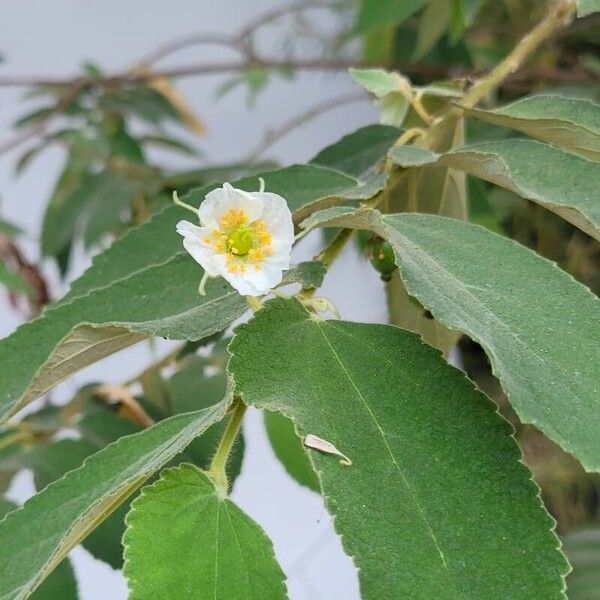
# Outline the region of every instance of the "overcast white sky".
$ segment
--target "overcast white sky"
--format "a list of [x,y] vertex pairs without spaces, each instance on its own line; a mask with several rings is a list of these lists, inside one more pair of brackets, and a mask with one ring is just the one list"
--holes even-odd
[[[108,0],[3,0],[0,24],[0,51],[7,63],[0,65],[0,74],[72,75],[83,61],[92,60],[108,71],[120,70],[163,42],[194,31],[232,32],[263,10],[285,4],[274,0],[171,0],[167,2]],[[260,415],[253,411],[246,422],[247,448],[243,471],[234,488],[233,499],[263,526],[274,542],[277,555],[288,576],[289,597],[295,600],[351,600],[358,597],[357,579],[351,560],[345,557],[319,497],[291,481],[273,456],[263,432]],[[200,142],[212,163],[240,158],[261,139],[263,132],[321,101],[356,89],[346,74],[312,74],[302,74],[293,82],[277,81],[260,97],[253,113],[246,112],[244,93],[240,90],[218,101],[213,95],[222,77],[184,79],[178,87],[208,126],[208,137]],[[21,225],[34,241],[39,231],[42,213],[63,158],[58,150],[45,153],[20,180],[13,175],[14,155],[0,158],[0,215]],[[344,318],[363,321],[382,321],[386,318],[383,297],[370,291],[378,276],[350,249],[332,271],[322,294],[334,301]],[[353,130],[376,119],[376,112],[369,103],[344,106],[317,119],[283,139],[267,155],[286,164],[307,160],[321,148]],[[77,548],[74,559],[82,600],[119,600],[127,596],[122,576]],[[66,397],[87,380],[121,381],[137,371],[148,358],[148,348],[139,346],[88,369],[60,387],[55,397]],[[10,134],[10,124],[23,109],[20,91],[0,89],[0,141]],[[222,49],[204,47],[183,52],[160,64],[164,66],[236,57]],[[18,318],[0,298],[0,336],[8,335],[18,324]],[[32,490],[31,478],[24,474],[11,488],[12,497],[22,502]],[[283,28],[270,27],[265,35],[265,51],[275,46]],[[318,249],[316,241],[307,241],[297,259],[311,257]],[[87,258],[79,255],[73,277],[87,266]],[[49,264],[55,294],[61,291]],[[34,243],[28,244],[31,259],[36,257]]]

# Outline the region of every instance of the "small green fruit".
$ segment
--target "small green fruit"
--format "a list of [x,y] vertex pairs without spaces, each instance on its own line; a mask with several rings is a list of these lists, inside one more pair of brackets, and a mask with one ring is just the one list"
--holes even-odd
[[381,238],[377,237],[370,240],[366,248],[366,254],[371,264],[381,275],[382,280],[388,281],[396,268],[393,250],[390,244]]

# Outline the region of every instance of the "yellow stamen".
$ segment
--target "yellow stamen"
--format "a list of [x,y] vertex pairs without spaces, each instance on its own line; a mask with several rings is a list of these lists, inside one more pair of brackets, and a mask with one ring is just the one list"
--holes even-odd
[[232,208],[222,215],[219,221],[219,228],[212,229],[212,237],[206,237],[202,240],[207,244],[212,245],[216,252],[225,254],[227,259],[226,267],[229,273],[244,273],[249,265],[253,265],[256,271],[260,270],[262,261],[273,253],[271,246],[272,237],[268,230],[267,224],[262,218],[248,223],[248,216],[244,210]]

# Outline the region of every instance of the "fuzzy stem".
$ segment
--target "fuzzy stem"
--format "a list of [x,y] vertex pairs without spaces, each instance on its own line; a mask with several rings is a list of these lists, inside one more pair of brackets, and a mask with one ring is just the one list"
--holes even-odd
[[415,127],[407,130],[399,137],[394,146],[401,146],[406,144],[410,141],[415,138],[422,137],[425,135],[426,131],[421,128]]
[[352,229],[342,229],[335,237],[332,241],[318,256],[316,260],[320,261],[328,269],[344,248],[354,232]]
[[215,454],[212,460],[208,473],[213,480],[218,490],[226,496],[228,489],[228,480],[226,470],[228,460],[235,441],[240,430],[247,407],[238,397],[234,402],[230,419],[224,431]]
[[471,88],[462,99],[461,105],[468,108],[472,108],[490,92],[500,85],[506,78],[518,70],[529,56],[548,38],[556,31],[568,24],[572,20],[575,10],[575,4],[573,0],[569,0],[558,4],[523,38],[504,60],[499,63],[490,73]]
[[[315,257],[315,260],[320,261],[324,266],[328,270],[331,265],[343,250],[351,238],[355,230],[346,228],[339,231],[329,245],[324,248],[319,255]],[[302,299],[309,300],[316,294],[317,288],[311,288],[300,291],[299,295]]]
[[245,299],[250,308],[255,312],[260,311],[263,307],[263,305],[259,299],[253,296],[245,296]]

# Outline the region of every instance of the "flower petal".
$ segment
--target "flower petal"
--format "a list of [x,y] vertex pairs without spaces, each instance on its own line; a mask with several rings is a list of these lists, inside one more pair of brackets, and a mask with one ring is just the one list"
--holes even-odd
[[246,274],[239,271],[234,273],[230,272],[227,267],[227,257],[223,254],[219,254],[214,257],[214,265],[219,275],[223,277],[228,283],[242,295],[249,295],[256,296],[263,293],[256,289],[254,285],[246,280]]
[[205,229],[194,224],[186,220],[182,220],[177,223],[176,227],[177,233],[185,237],[188,236],[195,236],[199,238],[197,239],[202,239],[201,236]]
[[273,268],[276,268],[282,271],[289,269],[290,265],[290,252],[277,252],[275,249],[272,255],[264,258],[260,264],[266,266]]
[[[203,227],[196,226],[186,221],[179,222],[176,229],[184,238],[184,247],[205,269],[210,276],[220,275],[234,287],[240,294],[255,296],[263,295],[281,283],[284,270],[289,268],[290,254],[294,238],[294,229],[291,213],[284,198],[276,194],[267,192],[247,192],[234,188],[226,182],[221,188],[217,188],[209,193],[199,207],[199,216]],[[221,218],[232,209],[236,211],[244,211],[250,223],[257,220],[264,221],[264,227],[271,237],[268,255],[257,263],[242,257],[229,256],[221,245],[221,252],[216,252],[214,244],[214,229],[221,229]],[[232,261],[243,263],[244,268],[230,272]]]
[[286,241],[291,249],[294,238],[294,227],[291,212],[285,199],[277,194],[269,192],[257,192],[253,195],[263,203],[263,209],[262,218],[267,224],[268,231],[274,239]]
[[220,274],[215,266],[214,261],[216,255],[216,251],[211,245],[204,243],[204,239],[208,236],[210,236],[210,232],[209,228],[203,227],[199,227],[187,221],[179,221],[176,227],[178,233],[183,236],[183,246],[193,259],[201,265],[209,276],[216,276]]
[[224,183],[222,188],[217,188],[208,193],[198,209],[199,218],[202,224],[207,227],[213,228],[218,227],[221,217],[231,209],[242,210],[246,213],[250,222],[255,220],[261,217],[263,210],[263,204],[261,200],[255,197],[255,194],[234,188],[228,183]]
[[219,275],[223,277],[235,289],[242,295],[259,296],[267,293],[274,287],[281,283],[282,277],[282,267],[279,265],[271,265],[264,263],[260,263],[258,271],[253,264],[248,264],[243,272],[242,271],[230,272],[227,267],[228,264],[226,255],[219,254],[214,257],[213,263]]
[[246,283],[253,287],[257,293],[246,293],[246,295],[261,295],[266,293],[281,283],[283,276],[283,269],[279,266],[264,262],[259,265],[259,269],[255,269],[254,266],[249,266],[247,270],[242,274]]

